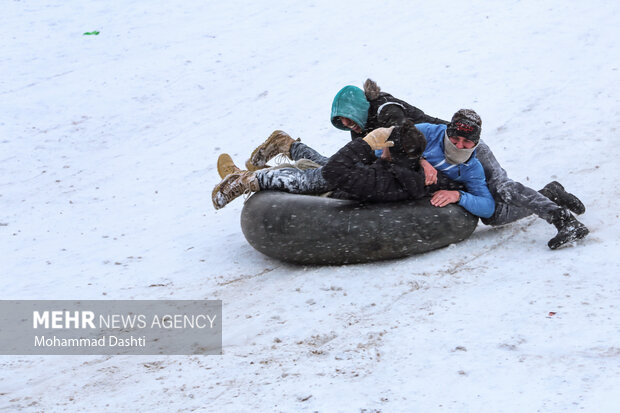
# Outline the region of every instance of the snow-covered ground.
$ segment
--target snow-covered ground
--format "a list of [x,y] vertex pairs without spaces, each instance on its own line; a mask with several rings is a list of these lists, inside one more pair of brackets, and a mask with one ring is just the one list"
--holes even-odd
[[[400,2],[396,1],[128,1],[4,1],[0,18],[0,238],[2,299],[222,299],[224,304],[224,356],[0,356],[0,411],[293,411],[616,412],[620,410],[620,317],[618,179],[620,108],[620,3],[613,1]],[[479,227],[470,239],[441,250],[396,261],[338,267],[296,267],[263,256],[247,244],[238,225],[242,199],[216,213],[209,196],[217,181],[216,157],[225,150],[242,165],[252,148],[276,129],[283,129],[328,155],[348,141],[348,134],[332,127],[329,118],[332,96],[345,84],[361,85],[368,76],[386,90],[437,117],[448,118],[460,107],[474,107],[483,118],[483,137],[512,177],[538,189],[554,178],[583,199],[589,209],[580,219],[592,230],[588,239],[555,252],[545,246],[556,230],[534,216],[502,228]],[[100,31],[98,36],[83,36],[83,32]]]

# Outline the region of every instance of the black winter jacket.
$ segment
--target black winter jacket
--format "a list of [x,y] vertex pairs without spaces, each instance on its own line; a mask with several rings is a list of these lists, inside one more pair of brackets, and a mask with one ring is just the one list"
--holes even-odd
[[427,192],[424,186],[424,173],[417,160],[413,161],[406,159],[391,162],[381,159],[377,159],[371,147],[362,139],[357,139],[350,142],[333,155],[322,169],[322,175],[335,190],[331,197],[339,198],[378,202],[385,201],[399,201],[409,199],[417,199],[423,197]]
[[351,135],[352,139],[363,137],[370,132],[380,127],[400,126],[406,119],[410,120],[415,124],[421,123],[444,124],[449,124],[449,122],[444,120],[427,115],[420,109],[402,100],[396,98],[389,94],[381,91],[375,99],[369,99],[370,107],[368,111],[368,118],[365,129],[359,134],[351,130]]

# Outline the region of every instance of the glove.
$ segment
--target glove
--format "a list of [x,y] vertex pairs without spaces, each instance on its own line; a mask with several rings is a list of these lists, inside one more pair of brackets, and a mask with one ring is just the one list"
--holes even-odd
[[383,128],[378,128],[371,132],[362,139],[370,146],[372,150],[377,150],[395,146],[394,145],[394,142],[387,140],[390,136],[395,126],[389,128],[381,127]]

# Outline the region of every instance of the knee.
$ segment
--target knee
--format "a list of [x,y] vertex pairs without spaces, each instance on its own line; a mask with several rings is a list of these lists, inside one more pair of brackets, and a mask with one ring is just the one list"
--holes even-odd
[[495,191],[498,197],[507,203],[510,203],[513,198],[514,194],[522,192],[524,187],[521,183],[510,180],[507,180],[496,186]]

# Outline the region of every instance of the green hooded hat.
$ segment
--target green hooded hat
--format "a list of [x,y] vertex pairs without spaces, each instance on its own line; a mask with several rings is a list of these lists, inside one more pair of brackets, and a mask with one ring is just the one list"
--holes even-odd
[[363,129],[365,128],[368,117],[368,111],[370,107],[370,103],[367,100],[364,91],[357,87],[349,85],[341,89],[336,95],[333,101],[331,113],[331,123],[337,128],[343,130],[348,130],[337,117],[344,117],[352,120]]

